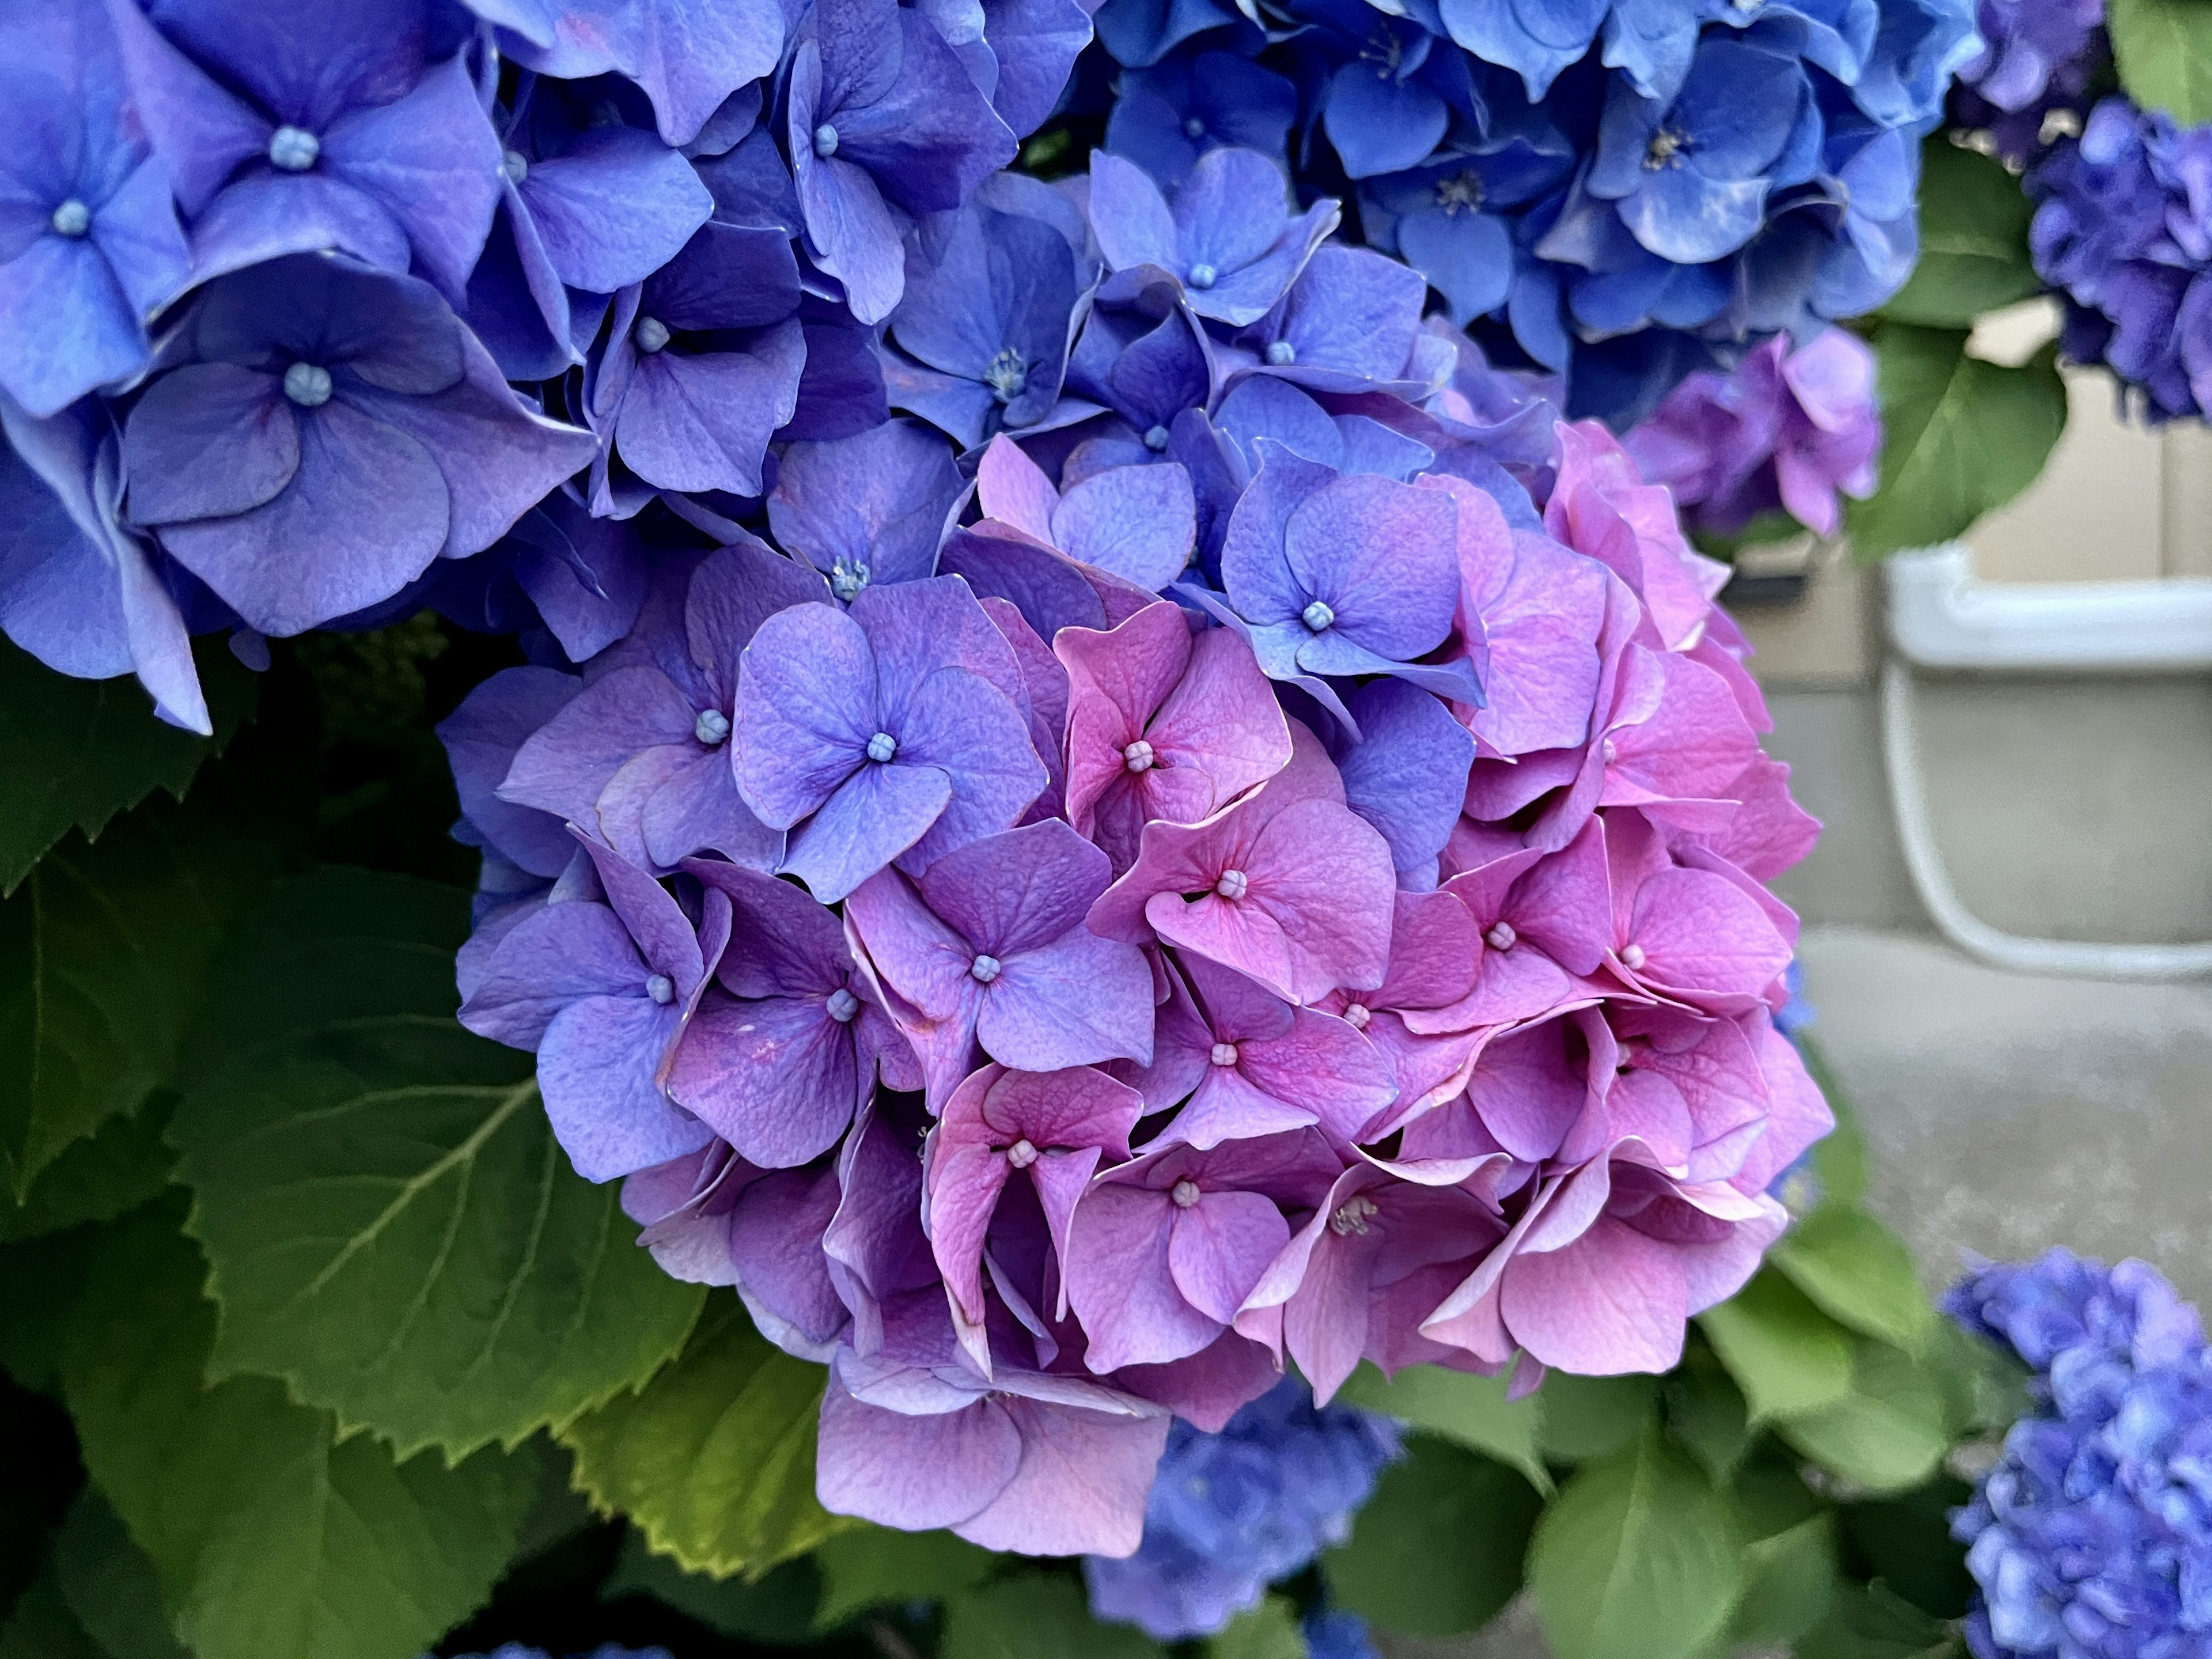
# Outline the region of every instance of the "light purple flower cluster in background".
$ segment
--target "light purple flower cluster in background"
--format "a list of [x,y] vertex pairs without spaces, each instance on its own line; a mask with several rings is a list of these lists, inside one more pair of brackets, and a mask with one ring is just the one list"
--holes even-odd
[[2005,1348],[2027,1367],[2035,1408],[2010,1429],[2001,1459],[1953,1522],[1981,1594],[1966,1624],[1968,1644],[1978,1659],[2141,1659],[2203,1653],[2212,1647],[2212,1363],[2196,1312],[2154,1268],[2131,1260],[2109,1269],[2057,1248],[2034,1263],[1986,1266],[1952,1291],[1945,1307],[1963,1326]]
[[2078,111],[2094,76],[2110,52],[2104,32],[2105,0],[1980,0],[1978,18],[1981,49],[1960,68],[1951,112],[1952,125],[1988,132],[1999,155],[2015,163],[2031,159],[2045,147],[2046,119],[2056,111]]
[[1686,377],[1651,416],[1625,435],[1624,444],[1646,477],[1671,489],[1689,527],[1701,532],[1732,537],[1764,515],[1784,512],[1821,537],[1833,537],[1842,526],[1838,494],[1865,500],[1875,489],[1882,432],[1875,391],[1875,363],[1869,348],[1847,331],[1831,326],[1800,348],[1778,337],[1749,354],[1731,374],[1700,371]]
[[1127,1555],[1173,1419],[1217,1431],[1296,1364],[1323,1405],[1362,1359],[1498,1373],[1661,1371],[1679,1358],[1686,1319],[1740,1286],[1787,1218],[1766,1188],[1832,1119],[1774,1022],[1796,924],[1762,884],[1806,853],[1816,830],[1758,744],[1768,722],[1740,634],[1711,601],[1725,569],[1688,549],[1670,499],[1600,427],[1561,424],[1538,390],[1421,317],[1421,286],[1380,256],[1321,243],[1330,210],[1292,214],[1276,171],[1216,151],[1185,187],[1223,192],[1202,225],[1127,174],[1042,216],[1054,256],[1097,243],[1108,264],[1066,369],[1088,413],[991,438],[968,485],[927,427],[907,422],[784,450],[761,539],[738,528],[654,562],[635,629],[580,668],[511,668],[482,684],[445,726],[470,839],[486,851],[477,929],[460,959],[465,1024],[535,1053],[548,1113],[580,1171],[612,1180],[671,1273],[736,1288],[772,1340],[827,1364],[817,1486],[830,1510],[1030,1553]]

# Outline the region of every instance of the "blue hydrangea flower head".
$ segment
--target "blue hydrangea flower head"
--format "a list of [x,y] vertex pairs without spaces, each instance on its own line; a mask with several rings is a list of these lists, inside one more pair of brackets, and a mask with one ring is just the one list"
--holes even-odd
[[1316,1409],[1304,1382],[1291,1376],[1237,1413],[1219,1433],[1208,1434],[1179,1420],[1173,1426],[1151,1492],[1143,1541],[1134,1555],[1121,1559],[1086,1556],[1083,1565],[1097,1617],[1136,1624],[1160,1640],[1210,1634],[1260,1601],[1271,1583],[1302,1568],[1321,1549],[1347,1536],[1352,1516],[1368,1498],[1382,1468],[1400,1455],[1397,1431],[1389,1420],[1340,1404]]
[[1981,1593],[1966,1626],[1977,1659],[2151,1659],[2203,1650],[2212,1634],[2212,1373],[2197,1314],[2152,1267],[2130,1261],[2111,1269],[2056,1249],[2033,1264],[1986,1266],[1954,1290],[1945,1303],[1954,1319],[2014,1354],[2029,1368],[2036,1408],[2008,1433],[2001,1458],[1953,1522]]

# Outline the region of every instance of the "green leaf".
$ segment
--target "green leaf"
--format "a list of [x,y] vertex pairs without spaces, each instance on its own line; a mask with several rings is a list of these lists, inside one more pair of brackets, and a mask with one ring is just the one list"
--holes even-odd
[[156,1203],[101,1230],[93,1246],[88,1282],[64,1344],[63,1381],[88,1469],[156,1565],[176,1631],[200,1659],[409,1659],[483,1601],[507,1561],[533,1494],[534,1465],[486,1451],[453,1468],[431,1454],[396,1464],[388,1449],[366,1433],[340,1440],[331,1414],[291,1402],[281,1384],[262,1378],[203,1384],[216,1314],[199,1292],[205,1269],[196,1248],[177,1231],[181,1203]]
[[0,1364],[21,1388],[58,1399],[61,1390],[60,1365],[67,1328],[82,1291],[94,1230],[87,1226],[50,1234],[0,1248],[0,1285],[37,1287],[37,1294],[0,1295]]
[[942,1529],[915,1534],[865,1524],[827,1539],[814,1553],[825,1585],[817,1622],[824,1630],[838,1627],[870,1607],[922,1601],[941,1601],[982,1583],[992,1573],[996,1556]]
[[1886,322],[1875,337],[1878,384],[1886,435],[1878,492],[1869,500],[1848,503],[1845,525],[1859,555],[1868,557],[1942,543],[1966,533],[1983,515],[2010,501],[2038,477],[2066,422],[2066,392],[2056,368],[2055,345],[2018,368],[1992,364],[1966,355],[1966,332]]
[[1883,319],[1939,327],[1969,328],[1980,315],[2031,296],[2043,289],[2033,264],[2027,235],[2033,208],[2017,179],[1996,160],[1954,143],[1940,131],[1923,143],[1919,258],[1904,288],[1881,309]]
[[686,1571],[671,1559],[651,1552],[641,1535],[633,1530],[625,1538],[621,1557],[599,1593],[603,1602],[633,1595],[648,1596],[728,1638],[781,1646],[803,1646],[812,1641],[823,1580],[812,1559],[804,1557],[784,1563],[754,1583]]
[[1407,1439],[1407,1458],[1384,1469],[1370,1501],[1358,1511],[1347,1541],[1322,1555],[1321,1568],[1335,1602],[1387,1629],[1419,1636],[1447,1636],[1476,1629],[1492,1618],[1520,1589],[1528,1538],[1543,1504],[1536,1492],[1514,1470],[1441,1438],[1419,1434]]
[[603,1511],[624,1513],[644,1531],[653,1550],[673,1556],[684,1568],[722,1576],[739,1571],[756,1576],[853,1523],[823,1511],[815,1496],[817,1421],[826,1376],[823,1368],[787,1356],[759,1336],[734,1294],[712,1296],[681,1354],[635,1394],[619,1395],[556,1431],[576,1457],[575,1480]]
[[1030,1572],[1009,1577],[956,1596],[948,1603],[936,1659],[1162,1659],[1164,1649],[1133,1626],[1093,1621],[1079,1581],[1069,1575]]
[[176,1101],[173,1093],[159,1090],[136,1113],[109,1119],[93,1134],[73,1142],[38,1176],[21,1206],[0,1193],[0,1241],[28,1239],[90,1222],[111,1220],[157,1197],[168,1183],[177,1157],[162,1138]]
[[1933,1616],[1948,1619],[1965,1615],[1976,1585],[1966,1565],[1966,1546],[1950,1535],[1950,1511],[1969,1501],[1972,1489],[1948,1474],[1893,1498],[1848,1504],[1838,1510],[1844,1531],[1869,1575],[1884,1580],[1890,1589]]
[[1852,1335],[1817,1307],[1791,1283],[1770,1268],[1763,1268],[1737,1295],[1698,1316],[1698,1325],[1745,1395],[1755,1422],[1784,1413],[1815,1409],[1844,1399],[1850,1391],[1854,1349]]
[[77,1622],[50,1564],[22,1594],[0,1627],[0,1659],[121,1659],[101,1647]]
[[2110,0],[2106,18],[2122,87],[2138,106],[2170,113],[2183,128],[2212,124],[2212,6],[2201,0]]
[[1863,1587],[1847,1584],[1839,1589],[1836,1604],[1826,1620],[1796,1646],[1797,1659],[1963,1659],[1965,1644],[1948,1625],[1895,1595],[1878,1583]]
[[1820,1512],[1774,1535],[1753,1540],[1745,1549],[1746,1588],[1732,1614],[1728,1631],[1728,1647],[1790,1648],[1821,1623],[1834,1605],[1841,1588],[1832,1516]]
[[[573,1172],[538,1100],[529,1056],[469,1034],[454,1022],[450,951],[465,921],[466,895],[367,872],[325,872],[278,890],[249,933],[289,938],[273,969],[299,987],[273,1012],[261,990],[270,965],[216,994],[207,1017],[216,1028],[248,1034],[275,1022],[290,1030],[244,1048],[193,1089],[171,1124],[169,1139],[185,1154],[178,1175],[196,1194],[189,1230],[206,1245],[222,1317],[210,1374],[281,1376],[300,1398],[390,1438],[403,1456],[431,1444],[458,1458],[492,1441],[510,1447],[644,1382],[680,1349],[705,1293],[661,1272],[619,1208],[619,1184],[592,1186]],[[356,1012],[333,995],[370,969]]]
[[1918,1484],[1936,1471],[1949,1446],[1942,1390],[1929,1370],[1901,1350],[1862,1337],[1855,1357],[1851,1394],[1832,1405],[1779,1419],[1779,1431],[1791,1445],[1826,1469],[1869,1492],[1898,1492]]
[[1771,1262],[1824,1311],[1852,1329],[1902,1347],[1917,1347],[1929,1334],[1935,1316],[1909,1248],[1887,1227],[1863,1211],[1832,1205],[1814,1212],[1786,1233],[1770,1252]]
[[1743,1583],[1744,1570],[1733,1508],[1695,1463],[1667,1442],[1654,1425],[1629,1446],[1583,1465],[1544,1514],[1531,1546],[1528,1573],[1543,1629],[1558,1659],[1687,1659],[1720,1632]]
[[186,1650],[174,1639],[155,1565],[131,1539],[121,1519],[97,1492],[87,1489],[72,1507],[55,1540],[52,1561],[56,1580],[77,1622],[104,1651],[120,1659],[190,1659]]
[[37,1176],[73,1142],[96,1131],[110,1118],[135,1109],[173,1074],[184,1033],[200,1004],[208,961],[228,923],[258,880],[258,851],[252,842],[191,820],[164,802],[133,814],[94,847],[76,840],[49,854],[0,909],[0,1173],[20,1204]]
[[1954,1440],[1977,1437],[2000,1437],[2031,1410],[2030,1373],[2014,1352],[1966,1332],[1947,1318],[1933,1323],[1929,1337],[1915,1350],[1917,1357],[1930,1369],[1944,1395],[1947,1429]]
[[1542,1415],[1538,1395],[1510,1401],[1506,1396],[1508,1376],[1486,1377],[1425,1364],[1409,1365],[1389,1379],[1370,1362],[1364,1362],[1340,1389],[1338,1398],[1347,1403],[1398,1418],[1414,1427],[1448,1438],[1519,1470],[1547,1495],[1553,1485],[1538,1450]]
[[1668,1431],[1717,1480],[1725,1480],[1742,1461],[1753,1440],[1750,1415],[1744,1396],[1710,1346],[1701,1341],[1686,1344],[1682,1361],[1665,1380],[1662,1395]]
[[1864,1134],[1856,1112],[1835,1076],[1816,1038],[1811,1033],[1800,1033],[1796,1043],[1808,1072],[1821,1091],[1836,1119],[1836,1128],[1811,1149],[1812,1170],[1828,1203],[1853,1206],[1863,1201],[1867,1185],[1869,1157]]
[[0,816],[0,896],[10,894],[40,857],[74,828],[95,839],[115,814],[136,805],[158,787],[180,799],[202,763],[222,748],[256,702],[258,683],[216,639],[203,640],[195,655],[216,735],[204,739],[157,720],[149,697],[131,678],[89,682],[59,675],[5,639],[0,639],[0,787],[5,787],[8,806]]
[[1242,1613],[1204,1645],[1207,1659],[1309,1659],[1309,1648],[1293,1605],[1286,1596],[1270,1595],[1256,1607]]
[[1540,1447],[1547,1458],[1570,1463],[1612,1451],[1632,1442],[1650,1419],[1659,1393],[1657,1378],[1641,1375],[1601,1377],[1580,1376],[1556,1371],[1549,1374],[1535,1398],[1540,1402]]

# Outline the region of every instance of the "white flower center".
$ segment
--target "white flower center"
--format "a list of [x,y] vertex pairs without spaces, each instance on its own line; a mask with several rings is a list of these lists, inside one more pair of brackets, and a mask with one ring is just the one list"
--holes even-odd
[[295,173],[304,172],[313,167],[319,155],[319,140],[316,135],[296,126],[286,125],[276,128],[270,137],[267,153],[270,164],[281,170]]
[[283,379],[283,390],[289,399],[301,407],[315,408],[327,403],[332,395],[333,383],[329,371],[321,366],[305,362],[295,362],[288,368]]
[[1354,1234],[1364,1236],[1369,1231],[1369,1219],[1379,1213],[1379,1206],[1365,1196],[1356,1196],[1341,1206],[1331,1214],[1328,1224],[1332,1231],[1341,1237]]
[[971,962],[969,971],[971,977],[978,982],[988,985],[999,977],[1002,970],[1002,964],[999,959],[988,954],[978,954]]
[[1249,892],[1249,878],[1242,870],[1230,869],[1223,872],[1214,886],[1214,891],[1220,897],[1233,902],[1242,900]]
[[1007,1162],[1016,1169],[1025,1169],[1036,1162],[1040,1155],[1038,1149],[1025,1137],[1018,1140],[1006,1150]]
[[1502,921],[1492,927],[1484,936],[1486,944],[1492,949],[1501,951],[1510,951],[1517,942],[1518,933],[1510,923]]
[[860,1008],[860,1000],[848,988],[841,987],[831,994],[826,1000],[826,1011],[831,1018],[840,1024],[848,1024],[856,1017]]
[[665,1006],[670,1005],[675,1000],[676,989],[673,981],[667,975],[657,973],[651,975],[645,983],[648,997],[657,1005]]
[[1186,1209],[1194,1207],[1199,1201],[1202,1193],[1195,1182],[1186,1177],[1177,1181],[1170,1190],[1171,1200],[1177,1207]]
[[1238,1063],[1239,1051],[1236,1044],[1218,1042],[1212,1045],[1210,1054],[1211,1063],[1216,1066],[1234,1066]]

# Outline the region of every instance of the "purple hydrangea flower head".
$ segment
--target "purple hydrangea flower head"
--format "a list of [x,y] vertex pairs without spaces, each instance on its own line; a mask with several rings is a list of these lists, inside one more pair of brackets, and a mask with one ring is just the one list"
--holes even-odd
[[674,1056],[667,1084],[672,1098],[706,1122],[747,1162],[771,1170],[804,1165],[836,1145],[881,1076],[893,1087],[915,1088],[922,1081],[906,1042],[884,1012],[872,984],[857,968],[836,916],[791,884],[733,866],[695,859],[684,866],[692,876],[729,896],[732,914],[731,941]]
[[[1089,583],[1105,576],[1100,597],[1111,592],[1122,616],[1143,605],[1186,570],[1196,538],[1196,501],[1188,472],[1174,461],[1151,466],[1109,466],[1091,472],[1061,492],[1011,440],[994,441],[977,466],[977,494],[987,517],[972,535],[957,538],[957,565],[963,569],[1005,564],[1010,558],[1030,567],[1010,542],[1048,548],[1078,563]],[[1049,628],[1042,618],[1032,620],[1042,634],[1052,634],[1064,619],[1054,617]]]
[[561,95],[560,82],[526,80],[516,106],[504,118],[501,209],[469,283],[467,319],[512,379],[553,379],[580,359],[568,289],[605,295],[640,283],[672,259],[715,210],[716,202],[690,163],[652,133],[617,123],[587,126]]
[[477,631],[525,633],[542,627],[571,662],[586,662],[627,635],[640,615],[648,578],[648,557],[631,524],[590,515],[573,483],[552,492],[517,521],[505,539],[482,556],[434,568],[427,599],[441,613]]
[[836,597],[848,603],[871,582],[897,583],[933,575],[937,553],[949,517],[966,489],[943,440],[914,422],[890,422],[854,438],[792,445],[782,455],[775,489],[768,503],[770,524],[780,544],[825,574]]
[[976,1044],[994,1060],[1029,1072],[1048,1072],[1121,1059],[1144,1063],[1152,1058],[1152,974],[1134,945],[1100,937],[1085,925],[1085,915],[1112,879],[1106,856],[1059,819],[1048,819],[965,844],[937,859],[911,884],[894,870],[879,872],[852,893],[848,920],[878,974],[897,1000],[892,1010],[918,1048],[933,1100],[941,1100],[971,1068]]
[[477,15],[501,27],[501,52],[543,75],[578,81],[615,70],[639,84],[651,98],[663,139],[670,145],[689,145],[732,94],[775,70],[781,56],[784,15],[773,0],[465,0]]
[[418,270],[458,306],[490,228],[501,186],[501,145],[477,95],[456,29],[428,0],[314,0],[279,9],[229,0],[164,0],[148,16],[133,5],[111,0],[127,75],[151,142],[191,222],[195,277],[202,279],[301,251],[338,250],[387,271]]
[[1188,411],[1203,409],[1215,387],[1214,353],[1204,330],[1178,307],[1161,316],[1146,307],[1097,305],[1091,309],[1070,357],[1062,401],[1087,400],[1086,415],[1103,406],[1118,418],[1077,447],[1062,469],[1063,482],[1070,483],[1109,467],[1151,464],[1169,456],[1175,428]]
[[902,235],[909,217],[957,209],[982,179],[1013,159],[1015,139],[951,47],[922,14],[885,0],[817,0],[810,32],[802,38],[791,64],[787,136],[809,246],[820,269],[842,282],[853,315],[865,325],[880,322],[896,307],[904,287]]
[[1361,688],[1346,703],[1361,736],[1354,742],[1340,729],[1336,732],[1333,753],[1343,781],[1347,805],[1384,836],[1402,884],[1419,888],[1435,886],[1438,860],[1459,818],[1468,770],[1477,755],[1477,740],[1444,702],[1402,679],[1381,677]]
[[135,672],[152,696],[161,720],[206,735],[212,727],[191,654],[186,622],[153,549],[118,516],[123,483],[118,436],[105,405],[87,402],[42,419],[28,414],[0,395],[0,631],[57,672],[92,679]]
[[729,744],[741,653],[763,623],[778,611],[823,598],[823,584],[801,568],[749,538],[712,555],[684,580],[673,564],[659,579],[685,594],[680,615],[656,617],[594,666],[590,685],[525,742],[498,788],[501,799],[588,828],[633,862],[665,872],[691,854],[710,849],[748,868],[773,870],[783,856],[783,836],[761,823],[738,796]]
[[1870,349],[1848,331],[1832,328],[1794,352],[1780,336],[1755,350],[1728,376],[1705,371],[1687,377],[1650,417],[1631,431],[1624,441],[1646,477],[1669,488],[1695,527],[1723,535],[1736,533],[1760,514],[1783,509],[1821,536],[1834,536],[1841,524],[1838,492],[1863,500],[1874,491],[1881,437]]
[[1157,185],[1137,165],[1103,151],[1093,154],[1089,213],[1107,268],[1118,273],[1149,265],[1179,282],[1186,305],[1199,316],[1239,326],[1256,321],[1275,304],[1339,219],[1337,204],[1325,199],[1294,217],[1285,204],[1285,179],[1278,164],[1256,152],[1224,149],[1200,156],[1170,206]]
[[579,677],[541,665],[504,669],[479,684],[436,730],[450,759],[467,839],[496,852],[501,858],[547,883],[564,873],[577,857],[577,845],[564,826],[565,814],[504,799],[498,793],[512,769],[518,752],[555,719],[585,689]]
[[163,548],[263,634],[290,635],[389,598],[439,557],[461,557],[491,545],[536,501],[592,459],[589,434],[544,418],[508,388],[488,354],[428,284],[325,255],[296,255],[234,275],[200,291],[164,349],[161,367],[130,413],[122,441],[130,520],[152,529]]
[[1050,222],[978,203],[963,207],[940,232],[939,259],[926,272],[908,271],[902,297],[889,324],[898,347],[915,362],[888,364],[899,405],[928,419],[968,447],[981,444],[997,429],[1033,428],[1052,412],[1060,398],[1081,287],[1079,252]]
[[1323,1548],[1348,1536],[1352,1518],[1370,1497],[1382,1469],[1401,1455],[1396,1430],[1389,1419],[1341,1405],[1316,1407],[1303,1383],[1288,1377],[1240,1412],[1220,1433],[1208,1434],[1180,1421],[1173,1428],[1147,1503],[1143,1542],[1127,1559],[1086,1556],[1084,1565],[1094,1614],[1102,1620],[1134,1623],[1161,1641],[1212,1634],[1260,1601],[1271,1583],[1299,1570]]
[[580,900],[548,904],[508,933],[460,1012],[462,1023],[480,1035],[538,1052],[538,1083],[556,1135],[580,1175],[595,1182],[626,1175],[697,1149],[714,1138],[708,1126],[670,1102],[665,1089],[676,1045],[708,982],[708,969],[729,939],[732,907],[720,889],[709,890],[696,927],[665,890],[637,866],[579,834],[605,892],[605,903]]
[[1291,82],[1232,52],[1193,48],[1176,52],[1149,68],[1126,70],[1106,129],[1105,149],[1138,164],[1167,191],[1176,191],[1186,183],[1200,156],[1218,148],[1252,150],[1286,167],[1288,133],[1297,116],[1297,94]]
[[1387,385],[1412,383],[1417,354],[1429,356],[1433,338],[1419,328],[1426,288],[1419,273],[1371,251],[1329,244],[1318,249],[1280,302],[1238,342],[1258,356],[1261,371],[1319,392],[1357,393]]
[[862,589],[848,614],[828,604],[792,607],[767,621],[744,653],[734,721],[738,788],[754,814],[773,828],[793,831],[783,869],[799,876],[823,902],[839,901],[890,861],[917,872],[955,848],[1012,825],[1048,783],[1048,771],[1030,746],[1012,652],[961,581],[942,578]]
[[151,155],[141,113],[125,81],[111,24],[101,0],[56,0],[58,3],[16,9],[0,27],[0,391],[34,416],[52,416],[94,387],[126,379],[146,363],[149,349],[143,323],[184,288],[191,262],[162,165]]

